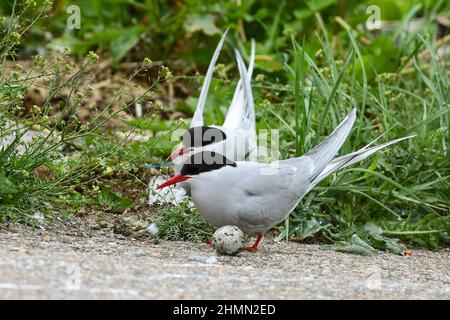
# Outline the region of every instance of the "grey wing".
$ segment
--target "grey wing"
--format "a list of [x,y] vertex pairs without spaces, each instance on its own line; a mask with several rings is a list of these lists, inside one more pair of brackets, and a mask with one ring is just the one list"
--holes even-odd
[[[265,232],[266,230],[282,221],[290,213],[297,203],[299,198],[297,186],[298,176],[298,169],[292,166],[282,165],[271,174],[267,171],[263,174],[259,173],[254,176],[243,178],[240,190],[245,194],[239,198],[242,200],[237,204],[237,217],[239,226],[247,233]],[[269,164],[267,167],[261,169],[271,169]]]

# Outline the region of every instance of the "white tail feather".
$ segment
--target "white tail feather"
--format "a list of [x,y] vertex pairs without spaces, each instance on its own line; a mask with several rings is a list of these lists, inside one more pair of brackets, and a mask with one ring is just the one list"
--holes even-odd
[[314,170],[312,175],[312,179],[315,179],[324,169],[336,155],[350,132],[355,120],[356,116],[356,109],[352,109],[351,111],[333,132],[318,145],[303,156],[310,157],[313,162],[314,166]]
[[[255,120],[254,103],[246,103],[244,93],[244,88],[242,84],[242,76],[236,87],[232,102],[229,109],[224,122],[223,127],[230,129],[235,129],[240,128],[247,129],[255,126]],[[254,67],[255,49],[255,43],[252,39],[252,45],[251,52],[250,61],[247,73],[247,81],[250,86],[253,71]],[[238,68],[239,66],[239,60],[238,63]]]
[[245,68],[245,64],[241,56],[237,50],[235,50],[236,57],[241,78],[243,86],[244,106],[244,116],[242,120],[242,124],[241,129],[247,130],[247,139],[249,155],[249,160],[254,161],[257,159],[256,129],[254,109],[253,93],[251,87],[249,78]]
[[336,158],[328,164],[325,168],[312,182],[313,186],[330,175],[338,170],[342,169],[365,159],[374,153],[384,148],[404,140],[414,137],[414,135],[412,135],[387,142],[380,145],[371,147],[369,148],[365,147],[355,152]]
[[228,31],[228,28],[222,36],[218,44],[211,60],[204,80],[195,112],[191,122],[191,127],[202,126],[204,122],[203,121],[203,112],[210,84],[215,67],[217,61]]

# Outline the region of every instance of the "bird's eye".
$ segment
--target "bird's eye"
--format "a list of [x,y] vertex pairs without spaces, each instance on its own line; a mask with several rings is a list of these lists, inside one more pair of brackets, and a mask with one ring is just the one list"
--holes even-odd
[[210,141],[213,142],[215,141],[215,136],[212,136]]

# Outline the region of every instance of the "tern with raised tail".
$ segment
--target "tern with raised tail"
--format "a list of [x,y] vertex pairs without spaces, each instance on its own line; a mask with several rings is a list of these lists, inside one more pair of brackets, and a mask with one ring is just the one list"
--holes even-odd
[[199,212],[208,222],[217,227],[228,225],[235,225],[247,234],[257,236],[255,243],[251,246],[243,248],[250,251],[256,251],[263,235],[267,230],[280,223],[293,211],[301,199],[315,186],[322,180],[338,170],[359,162],[374,153],[388,146],[412,137],[410,136],[397,139],[372,147],[367,146],[355,152],[339,157],[335,157],[348,136],[355,121],[356,109],[353,109],[335,130],[317,146],[302,156],[272,163],[262,163],[251,161],[234,161],[221,154],[211,151],[203,151],[192,154],[183,165],[180,172],[159,186],[160,189],[183,181],[190,186],[192,199]]
[[[251,84],[251,79],[254,67],[255,53],[255,43],[252,39],[250,59],[248,70],[239,52],[235,50],[236,59],[240,77],[224,122],[222,126],[216,125],[205,125],[203,115],[207,96],[215,66],[227,34],[226,30],[216,48],[209,65],[201,90],[198,102],[189,128],[181,137],[181,143],[175,149],[167,160],[172,160],[175,164],[174,168],[175,172],[179,172],[185,160],[189,158],[192,153],[202,151],[211,151],[220,153],[233,160],[238,161],[247,159],[255,161],[257,157],[256,126],[254,105]],[[153,190],[160,178],[156,177],[150,183],[149,204],[158,203],[163,203],[167,201],[177,204],[183,199],[185,194],[189,194],[189,185],[181,183],[169,193]]]
[[255,53],[255,44],[252,39],[251,48],[250,62],[247,70],[244,62],[239,52],[236,49],[235,52],[240,78],[236,87],[232,101],[224,121],[223,125],[205,125],[203,117],[206,100],[214,69],[227,33],[227,30],[222,37],[214,53],[207,71],[200,95],[196,110],[191,121],[190,128],[181,136],[181,144],[177,146],[168,159],[174,160],[176,165],[176,171],[180,170],[180,166],[193,152],[206,151],[211,151],[218,152],[233,160],[244,160],[248,156],[249,160],[256,160],[256,131],[255,114],[251,82],[254,65]]

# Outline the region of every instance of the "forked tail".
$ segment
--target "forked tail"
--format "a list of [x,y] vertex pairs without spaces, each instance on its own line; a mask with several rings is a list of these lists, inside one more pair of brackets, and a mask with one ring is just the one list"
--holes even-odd
[[318,184],[319,182],[338,170],[342,169],[365,159],[374,153],[384,148],[394,144],[401,141],[414,137],[414,135],[409,136],[400,138],[375,146],[369,148],[365,147],[355,152],[336,158],[329,163],[312,181],[312,187]]

